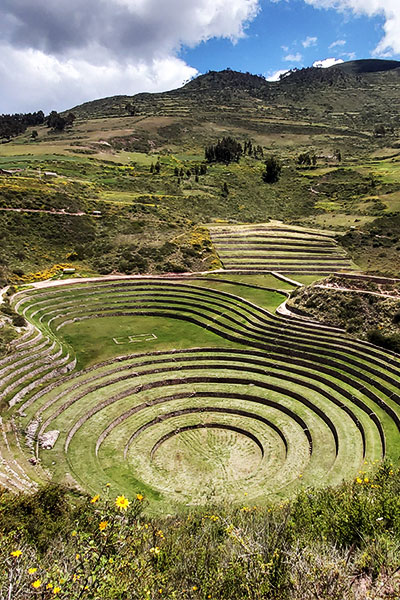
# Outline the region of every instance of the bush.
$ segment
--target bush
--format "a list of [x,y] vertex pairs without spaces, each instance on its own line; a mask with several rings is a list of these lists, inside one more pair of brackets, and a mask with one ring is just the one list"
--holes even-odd
[[376,345],[394,352],[400,353],[400,334],[384,335],[380,331],[376,329],[372,329],[367,332],[367,337],[368,341]]
[[12,317],[12,322],[15,327],[25,327],[27,323],[25,319],[22,315],[16,314]]
[[282,167],[279,161],[276,156],[270,155],[265,162],[265,170],[262,175],[263,181],[266,183],[274,183],[278,181],[281,173]]

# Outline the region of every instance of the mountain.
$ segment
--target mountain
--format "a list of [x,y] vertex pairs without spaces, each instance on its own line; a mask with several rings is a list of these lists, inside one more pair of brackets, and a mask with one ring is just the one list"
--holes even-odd
[[331,70],[338,70],[350,74],[361,74],[389,71],[399,69],[398,73],[400,76],[400,61],[393,60],[373,59],[361,59],[359,60],[349,61],[328,67]]
[[228,69],[219,72],[211,71],[194,79],[178,89],[162,93],[115,96],[85,103],[72,109],[74,114],[84,119],[127,115],[126,105],[133,105],[135,115],[147,116],[152,115],[185,118],[200,122],[207,118],[230,120],[244,119],[250,122],[254,121],[254,117],[271,117],[286,121],[296,119],[310,120],[332,126],[343,126],[373,130],[377,122],[396,122],[400,107],[400,61],[372,60],[351,61],[325,69],[311,67],[290,72],[278,82],[269,82],[262,76],[239,72]]

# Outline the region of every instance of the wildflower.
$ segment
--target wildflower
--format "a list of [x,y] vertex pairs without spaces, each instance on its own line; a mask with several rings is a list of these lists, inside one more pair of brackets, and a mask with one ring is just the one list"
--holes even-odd
[[32,587],[33,587],[37,589],[37,588],[41,587],[42,583],[41,580],[36,580],[32,583]]
[[51,589],[53,588],[53,584],[51,583],[49,583],[46,585],[46,589]]
[[77,535],[77,531],[75,530],[73,530],[71,534],[71,536],[75,537]]
[[111,484],[110,483],[106,483],[106,487],[110,487]]
[[142,494],[138,493],[137,495],[136,493],[136,498],[138,501],[142,501],[144,498],[144,496]]
[[193,586],[192,589],[194,591],[195,591],[199,588],[197,586]]
[[100,499],[100,495],[98,494],[94,496],[90,501],[91,503],[95,503]]
[[364,478],[364,483],[369,483],[369,478],[367,477]]
[[59,587],[54,587],[53,592],[53,594],[56,594],[54,595],[58,594],[61,590],[61,588]]
[[77,553],[75,558],[77,559],[75,560],[79,560],[80,559],[80,555],[81,554]]
[[29,568],[28,571],[29,574],[34,574],[37,570],[37,568]]
[[108,521],[102,521],[99,523],[99,527],[100,531],[102,531],[107,527],[108,523]]
[[358,477],[357,476],[356,481],[358,484],[362,484],[362,482],[363,482],[361,478]]
[[150,548],[150,553],[158,555],[160,552],[160,548],[158,546]]
[[22,551],[20,550],[16,550],[11,552],[11,556],[15,557],[19,557],[22,553]]
[[130,501],[123,495],[119,496],[118,496],[115,501],[116,506],[121,510],[126,510],[130,504]]

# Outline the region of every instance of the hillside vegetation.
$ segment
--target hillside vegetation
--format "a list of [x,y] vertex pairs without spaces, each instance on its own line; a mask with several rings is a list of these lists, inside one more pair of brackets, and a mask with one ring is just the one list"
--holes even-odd
[[400,505],[399,472],[385,464],[372,479],[366,465],[354,482],[318,492],[310,490],[300,494],[290,502],[261,508],[249,504],[245,495],[237,508],[209,503],[209,507],[162,518],[145,516],[146,500],[141,493],[129,498],[127,509],[118,509],[115,500],[126,506],[125,498],[111,496],[106,489],[91,497],[69,497],[65,489],[50,486],[31,496],[17,497],[4,493],[0,497],[0,526],[4,534],[0,556],[0,592],[4,597],[11,591],[13,599],[38,598],[79,598],[105,600],[121,598],[175,598],[180,600],[233,599],[310,600],[316,598],[334,600],[360,600],[368,597],[393,600],[400,594],[399,565]]
[[[0,258],[4,280],[16,281],[73,259],[82,273],[129,273],[197,270],[219,264],[211,247],[189,243],[182,247],[175,240],[196,238],[196,226],[221,220],[232,222],[266,222],[270,219],[344,231],[353,225],[360,229],[377,217],[399,210],[400,176],[397,122],[394,117],[398,110],[398,69],[389,61],[354,62],[329,69],[308,69],[295,71],[277,83],[269,83],[261,77],[232,71],[211,72],[172,92],[102,99],[73,108],[74,123],[61,132],[40,124],[34,127],[38,137],[32,137],[32,128],[0,146],[0,227],[7,234],[1,239]],[[229,135],[247,148],[238,162],[206,164],[204,148]],[[283,167],[279,180],[273,184],[263,182],[264,162],[269,155],[277,155]],[[298,163],[300,155],[316,156],[311,166]],[[370,261],[362,267],[374,271],[376,254],[371,252]],[[389,273],[393,260],[386,260],[385,271]],[[393,258],[399,258],[395,248]]]

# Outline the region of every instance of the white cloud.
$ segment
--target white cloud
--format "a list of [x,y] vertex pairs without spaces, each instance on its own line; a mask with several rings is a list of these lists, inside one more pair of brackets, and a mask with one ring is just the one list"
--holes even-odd
[[0,112],[16,112],[28,110],[64,109],[83,101],[115,94],[130,94],[142,91],[161,91],[176,87],[198,72],[176,56],[182,46],[194,46],[213,37],[228,38],[234,43],[245,35],[246,26],[259,12],[259,0],[198,0],[194,3],[182,0],[58,0],[0,0],[0,77],[2,92],[0,98]]
[[270,72],[266,78],[267,80],[271,82],[275,82],[280,80],[280,76],[290,72],[286,69],[282,69],[274,72]]
[[303,58],[301,54],[299,53],[295,53],[297,54],[289,54],[285,56],[283,60],[287,61],[288,62],[301,62]]
[[[9,108],[8,112],[26,112],[42,109],[47,112],[53,109],[63,110],[92,99],[121,94],[129,95],[145,91],[152,92],[179,87],[186,80],[197,74],[196,70],[174,56],[170,56],[152,61],[120,64],[116,60],[111,60],[101,65],[95,65],[88,61],[74,58],[63,61],[37,50],[22,50],[14,49],[9,46],[0,46],[0,78],[2,85],[1,105]],[[0,112],[6,112],[0,108]]]
[[386,20],[383,27],[384,31],[384,35],[373,53],[379,56],[390,56],[394,54],[400,54],[400,9],[399,0],[303,0],[307,3],[317,8],[334,9],[341,11],[350,11],[357,15],[366,15],[370,17],[381,16]]
[[346,45],[346,40],[340,39],[338,39],[329,45],[329,49],[335,48],[336,47],[340,47]]
[[330,58],[327,58],[322,60],[318,60],[314,62],[312,66],[314,67],[323,68],[327,68],[333,66],[333,65],[342,63],[345,62],[341,59],[333,58],[334,57]]
[[315,46],[317,42],[318,38],[316,37],[307,36],[305,40],[302,41],[302,44],[304,48],[307,48],[311,46]]
[[356,57],[356,53],[354,52],[345,52],[340,54],[348,60],[354,60]]

